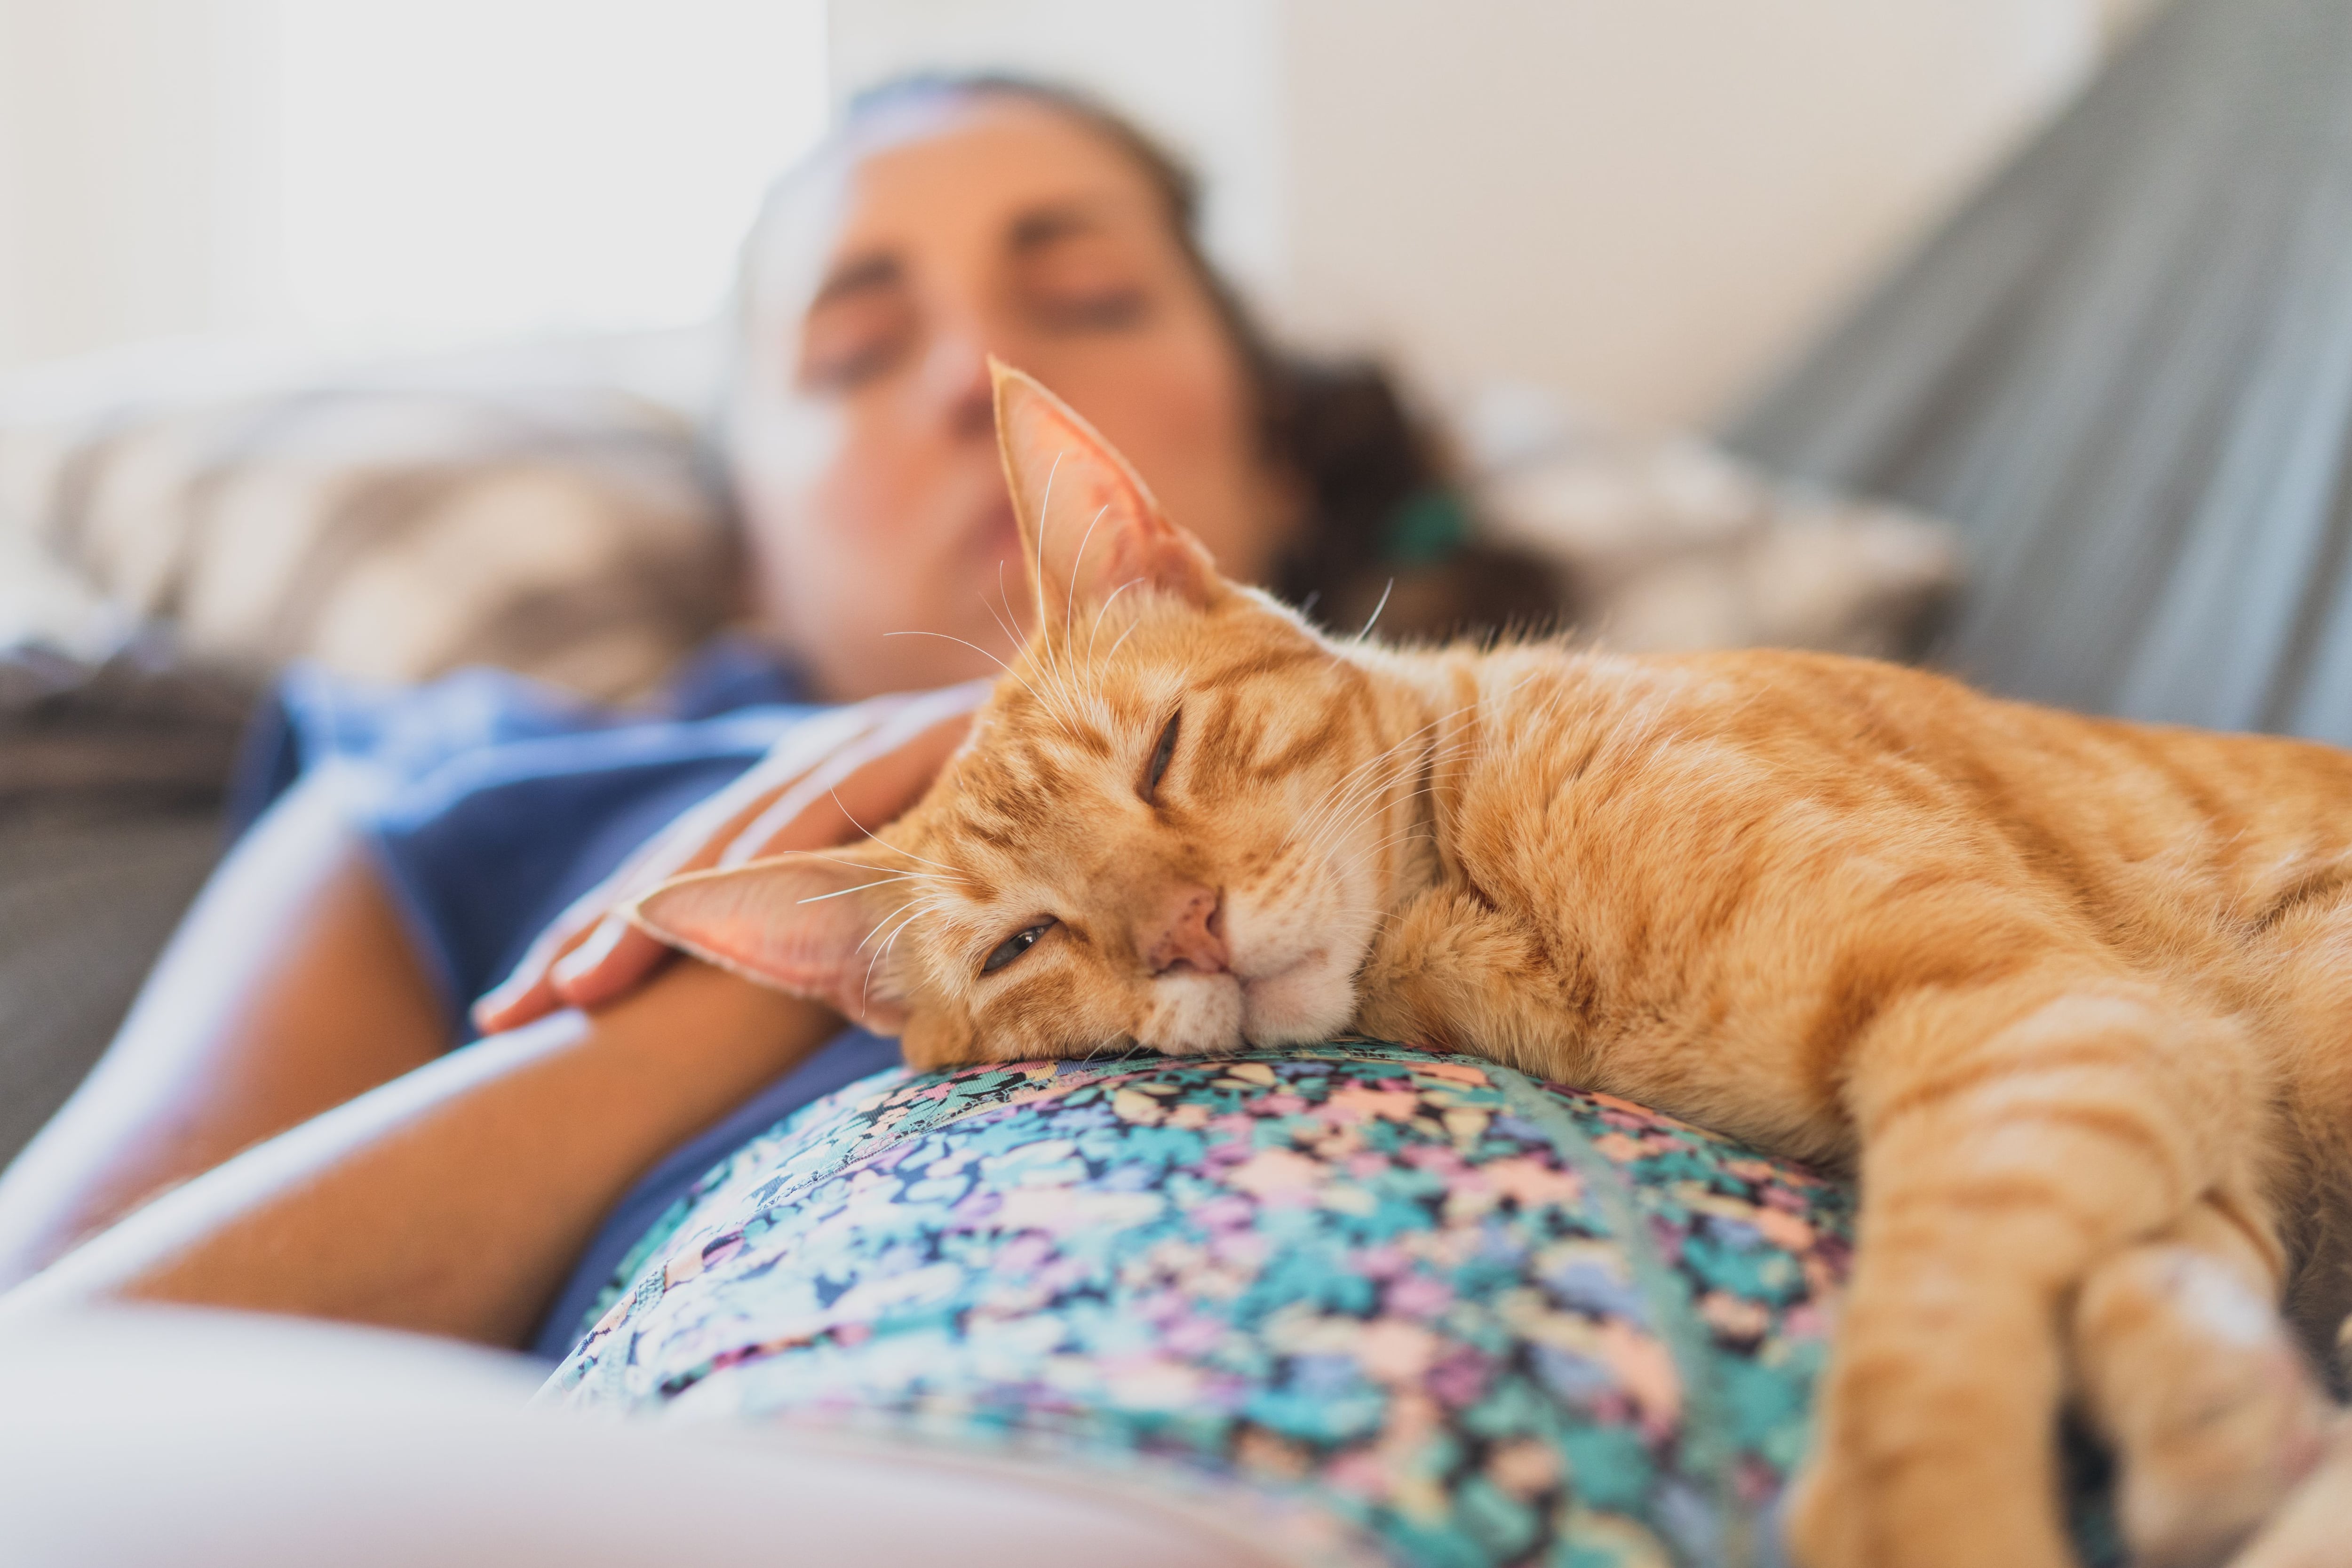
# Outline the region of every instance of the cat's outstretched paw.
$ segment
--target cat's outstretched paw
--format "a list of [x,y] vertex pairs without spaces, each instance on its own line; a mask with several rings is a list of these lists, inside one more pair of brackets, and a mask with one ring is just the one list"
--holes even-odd
[[2118,1521],[2140,1568],[2215,1568],[2263,1521],[2320,1459],[2331,1410],[2287,1326],[2268,1300],[2223,1260],[2185,1245],[2134,1247],[2096,1269],[2077,1296],[2074,1350],[2086,1405],[2122,1462]]
[[1797,1568],[1839,1568],[1865,1561],[1866,1543],[1858,1533],[1859,1521],[1843,1513],[1839,1506],[1838,1485],[1817,1458],[1807,1461],[1791,1483],[1783,1515],[1787,1551]]
[[2053,1519],[2033,1505],[2034,1491],[2018,1486],[1997,1455],[1937,1454],[1914,1447],[1896,1434],[1894,1444],[1858,1437],[1853,1425],[1839,1420],[1834,1389],[1814,1449],[1792,1483],[1783,1518],[1784,1543],[1794,1568],[2073,1568],[2074,1560]]

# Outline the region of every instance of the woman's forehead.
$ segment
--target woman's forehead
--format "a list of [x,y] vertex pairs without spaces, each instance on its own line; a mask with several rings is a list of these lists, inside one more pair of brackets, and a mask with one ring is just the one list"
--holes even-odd
[[992,259],[1087,230],[1155,237],[1166,231],[1164,199],[1131,156],[1085,123],[1050,106],[1013,99],[980,97],[909,106],[853,133],[834,155],[793,185],[761,228],[757,272],[763,295],[800,307],[844,278],[865,278],[956,258]]

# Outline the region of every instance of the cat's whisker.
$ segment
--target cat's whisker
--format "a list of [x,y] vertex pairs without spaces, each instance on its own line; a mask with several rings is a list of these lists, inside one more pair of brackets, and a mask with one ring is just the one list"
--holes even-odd
[[1337,791],[1346,791],[1359,776],[1376,767],[1429,731],[1470,710],[1473,704],[1466,704],[1434,718],[1387,747],[1359,763],[1339,779],[1333,787]]
[[1332,784],[1328,793],[1322,801],[1293,820],[1286,831],[1286,845],[1304,838],[1310,843],[1318,840],[1322,824],[1332,816],[1344,802],[1349,798],[1368,769],[1376,768],[1388,754],[1385,751],[1357,764]]
[[[1428,825],[1416,822],[1396,830],[1370,844],[1357,847],[1324,860],[1322,865],[1352,873],[1367,860],[1397,844],[1418,837],[1434,840],[1435,834]],[[1311,866],[1323,852],[1317,845],[1286,847],[1256,875],[1259,881],[1269,883],[1301,879],[1312,874]],[[1426,793],[1418,789],[1413,795]]]
[[814,895],[795,900],[799,905],[814,904],[865,891],[876,888],[929,877],[930,873],[908,872],[878,879],[875,880],[818,895]]
[[1076,590],[1084,557],[1095,529],[1109,510],[1109,503],[1106,502],[1097,511],[1082,536],[1080,547],[1073,560],[1066,604],[1065,626],[1074,620]]
[[936,868],[961,882],[966,881],[966,874],[959,868],[918,855],[898,846],[891,844],[860,821],[840,799],[836,789],[829,793],[846,818],[873,842],[906,858]]
[[[890,949],[899,932],[904,931],[922,911],[918,910],[916,915],[909,915],[893,930],[887,942],[872,955],[861,984],[860,1006],[861,1014],[869,1010],[871,983],[876,969]],[[873,939],[870,932],[867,941]]]
[[[1365,760],[1342,776],[1331,797],[1303,823],[1294,823],[1286,838],[1297,838],[1301,826],[1308,826],[1306,841],[1318,846],[1328,840],[1331,824],[1357,805],[1385,794],[1409,768],[1432,768],[1443,753],[1472,744],[1466,737],[1431,748],[1416,757],[1403,759],[1397,754],[1416,739],[1468,710],[1465,707],[1432,721],[1399,742]],[[1386,776],[1376,771],[1382,763],[1391,761],[1399,765]]]
[[[1337,783],[1326,810],[1338,808],[1369,790],[1375,792],[1387,788],[1408,769],[1429,766],[1433,760],[1470,747],[1468,739],[1458,739],[1431,747],[1414,757],[1401,755],[1402,748],[1444,721],[1443,717],[1359,764]],[[1377,771],[1385,763],[1395,764],[1386,774]]]
[[[1055,718],[1068,734],[1072,732],[1068,716],[1063,708],[1051,701],[1011,663],[987,649],[964,638],[947,634],[921,630],[906,630],[884,634],[890,637],[906,636],[925,636],[952,641],[976,651],[998,665],[1006,678],[1014,681],[1032,697],[1041,710]],[[1034,649],[1042,646],[1045,640],[1042,634],[1029,645]],[[1047,672],[1042,668],[1038,672],[1043,676]],[[1050,668],[1050,658],[1044,661]]]
[[1142,581],[1142,577],[1134,577],[1122,582],[1106,597],[1098,607],[1090,634],[1087,662],[1091,665],[1095,663],[1094,652],[1105,616],[1112,604],[1130,587]]
[[876,941],[886,926],[898,920],[911,909],[915,908],[918,900],[910,900],[896,908],[876,923],[853,951],[862,951]]
[[[1056,710],[1031,687],[1032,695],[1061,723],[1066,732],[1076,738],[1070,708],[1070,692],[1053,647],[1047,615],[1045,563],[1049,558],[1046,547],[1051,522],[1050,498],[1066,452],[1055,454],[1039,504],[1036,529],[1036,569],[1034,585],[1037,615],[1037,635],[1031,646],[1037,658],[1040,678],[1058,689],[1066,706]],[[1071,581],[1073,598],[1076,578],[1076,565],[1074,562]],[[1086,542],[1082,539],[1080,553],[1082,558]]]
[[[812,858],[867,871],[877,869],[866,862],[816,851],[797,852]],[[937,882],[946,880],[938,872],[910,870],[901,874],[905,879]],[[906,853],[886,844],[884,847],[892,849],[894,853]],[[759,865],[758,860],[746,865]]]
[[[1329,824],[1314,839],[1302,847],[1306,853],[1327,855],[1332,853],[1335,841],[1342,840],[1378,813],[1394,810],[1415,799],[1434,793],[1434,785],[1423,784],[1402,794],[1369,805],[1347,821]],[[1379,842],[1381,847],[1399,837],[1427,830],[1422,824],[1412,823],[1403,828],[1393,831]],[[1360,849],[1353,853],[1360,857],[1371,851]]]
[[931,637],[958,643],[981,654],[998,665],[1007,677],[1017,682],[1044,706],[1044,699],[1027,680],[1024,679],[1013,666],[992,652],[966,639],[948,634],[919,630],[903,630],[883,634],[887,637],[915,636]]
[[[1332,823],[1300,848],[1304,859],[1317,856],[1334,856],[1334,843],[1342,842],[1378,811],[1390,811],[1435,791],[1432,784],[1422,786],[1370,806],[1344,823]],[[1415,835],[1428,835],[1428,827],[1412,822],[1368,846],[1344,852],[1339,865],[1357,865],[1400,839]]]
[[1044,564],[1047,558],[1046,544],[1050,515],[1051,495],[1065,453],[1057,453],[1051,465],[1037,513],[1035,560],[1037,568],[1033,587],[1036,600],[1037,624],[1041,632],[1046,624]]
[[925,915],[935,911],[926,905],[918,908],[894,927],[869,963],[869,975],[873,966],[887,957],[900,935],[917,922]]
[[[1416,837],[1424,837],[1435,841],[1435,832],[1426,824],[1415,823],[1349,852],[1339,862],[1344,865],[1351,865],[1398,843]],[[1416,795],[1426,792],[1416,791]]]
[[[1403,754],[1416,741],[1470,710],[1468,704],[1433,719],[1364,761],[1342,778],[1340,790],[1331,803],[1335,810],[1352,796],[1360,796],[1367,788],[1376,792],[1388,787],[1408,770],[1452,763],[1475,749],[1479,742],[1474,735],[1461,734],[1430,744],[1415,755]],[[1378,771],[1387,765],[1387,773]]]
[[1105,663],[1115,658],[1119,648],[1131,635],[1143,624],[1139,617],[1127,628],[1114,643],[1105,657]]
[[981,597],[983,605],[1006,637],[1009,647],[1017,655],[1023,641],[1013,623],[1008,590],[1004,583],[1005,562],[1000,557],[998,574],[998,596],[1004,604],[1004,612],[1000,614],[995,604],[983,592]]

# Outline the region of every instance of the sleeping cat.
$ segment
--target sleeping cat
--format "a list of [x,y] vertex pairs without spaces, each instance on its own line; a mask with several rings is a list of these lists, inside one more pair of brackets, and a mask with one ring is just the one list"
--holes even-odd
[[[2125,1526],[2144,1563],[2218,1562],[2319,1461],[2333,1416],[2273,1305],[2293,1279],[2295,1316],[2324,1339],[2345,1309],[2352,1251],[2337,1225],[2352,1156],[2352,756],[2315,745],[2103,722],[1990,700],[1923,672],[1835,658],[1759,652],[1629,659],[1541,643],[1413,651],[1327,637],[1263,595],[1227,584],[1112,447],[1036,383],[999,371],[998,426],[1030,569],[1036,627],[929,795],[866,846],[677,879],[645,898],[635,915],[666,941],[900,1036],[913,1066],[1074,1055],[1137,1044],[1183,1055],[1318,1040],[1345,1030],[1492,1058],[1544,1079],[1607,1090],[1861,1178],[1861,1242],[1814,1450],[1790,1512],[1793,1547],[1811,1568],[2056,1568],[2070,1561],[2055,1496],[2054,1414],[2075,1399],[2123,1458]],[[2348,1465],[2335,1463],[2291,1504],[2311,1539],[2257,1549],[2263,1563],[2352,1563],[2325,1515]]]

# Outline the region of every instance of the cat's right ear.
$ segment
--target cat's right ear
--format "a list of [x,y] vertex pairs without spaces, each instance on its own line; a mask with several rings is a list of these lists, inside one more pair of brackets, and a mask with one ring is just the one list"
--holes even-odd
[[1147,486],[1121,454],[1076,411],[1034,379],[991,358],[1000,450],[1021,536],[1031,585],[1045,631],[1058,635],[1072,619],[1090,620],[1111,596],[1134,586],[1171,594],[1205,608],[1227,592],[1203,543],[1166,517]]
[[640,898],[625,911],[632,921],[661,941],[753,982],[826,1005],[877,1034],[898,1034],[906,1024],[905,999],[887,962],[871,951],[878,926],[905,899],[878,896],[901,883],[877,858],[852,849],[835,854],[793,853],[725,870],[698,872],[674,879]]

